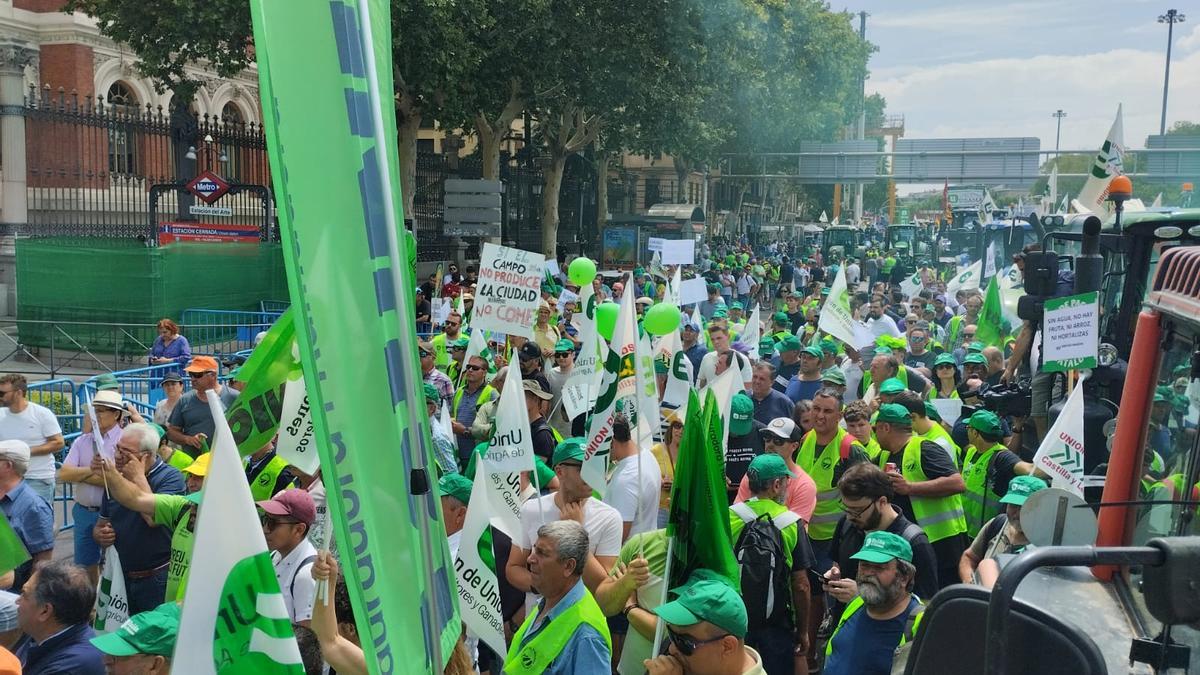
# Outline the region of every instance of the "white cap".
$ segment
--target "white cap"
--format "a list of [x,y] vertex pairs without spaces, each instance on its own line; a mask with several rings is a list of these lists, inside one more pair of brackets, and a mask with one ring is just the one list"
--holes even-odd
[[6,455],[19,457],[28,462],[31,456],[30,447],[22,440],[6,440],[0,441],[0,455]]

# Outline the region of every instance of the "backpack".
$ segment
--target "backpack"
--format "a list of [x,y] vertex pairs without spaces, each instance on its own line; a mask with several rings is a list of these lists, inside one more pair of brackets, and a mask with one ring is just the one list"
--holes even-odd
[[799,521],[799,516],[789,510],[773,518],[767,514],[757,515],[743,502],[734,505],[731,510],[742,519],[745,525],[735,544],[734,553],[739,565],[742,596],[747,608],[748,626],[751,631],[775,622],[782,616],[785,623],[791,623],[791,590],[782,534],[783,529]]

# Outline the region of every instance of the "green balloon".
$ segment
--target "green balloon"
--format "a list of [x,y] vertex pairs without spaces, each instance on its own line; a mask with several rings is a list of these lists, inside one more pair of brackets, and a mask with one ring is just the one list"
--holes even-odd
[[599,334],[607,340],[611,342],[619,311],[619,304],[607,300],[596,307],[596,323]]
[[592,282],[596,275],[596,263],[587,257],[580,257],[573,260],[568,267],[568,277],[571,282],[581,287]]
[[678,329],[681,321],[681,316],[679,308],[673,304],[661,303],[651,307],[644,316],[643,324],[648,332],[652,335],[666,335]]

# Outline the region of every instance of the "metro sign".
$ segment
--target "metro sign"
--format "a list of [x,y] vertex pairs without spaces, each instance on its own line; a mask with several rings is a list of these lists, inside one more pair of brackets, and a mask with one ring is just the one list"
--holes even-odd
[[230,185],[214,172],[207,170],[199,174],[185,186],[187,190],[206,203],[213,204],[230,190]]

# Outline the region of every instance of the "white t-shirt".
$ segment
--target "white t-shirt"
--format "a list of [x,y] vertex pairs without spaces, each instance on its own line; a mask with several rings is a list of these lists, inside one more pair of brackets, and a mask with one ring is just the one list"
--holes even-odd
[[278,553],[272,553],[276,575],[289,617],[295,623],[311,619],[315,594],[315,583],[311,572],[312,562],[303,564],[306,559],[317,555],[317,551],[306,537],[287,556],[281,559]]
[[902,337],[903,333],[899,329],[894,320],[886,314],[877,319],[868,319],[867,324],[868,330],[876,337],[887,335],[895,337]]
[[[6,408],[0,409],[0,440],[20,440],[32,447],[44,444],[49,437],[62,434],[62,430],[54,413],[45,407],[29,401],[25,410],[20,413],[14,413]],[[31,456],[25,479],[51,480],[55,478],[54,454],[44,454]]]
[[[619,555],[622,543],[622,521],[620,513],[614,507],[594,498],[588,498],[583,506],[584,527],[589,536],[589,552],[594,556],[615,558]],[[537,539],[537,531],[543,523],[549,523],[560,519],[560,511],[555,502],[555,493],[534,499],[529,499],[522,504],[520,514],[521,534],[516,543],[526,551],[532,551]],[[526,597],[526,606],[527,610],[533,607],[539,596],[527,592]]]
[[648,450],[643,449],[636,455],[623,459],[616,463],[610,480],[605,501],[617,510],[623,522],[631,522],[630,536],[656,529],[658,505],[661,488],[661,475],[659,467],[652,453]]
[[[718,353],[714,350],[708,352],[702,359],[698,370],[696,382],[698,388],[712,383],[717,377],[716,370]],[[753,371],[749,357],[734,350],[730,352],[740,368],[743,384],[752,381]]]

